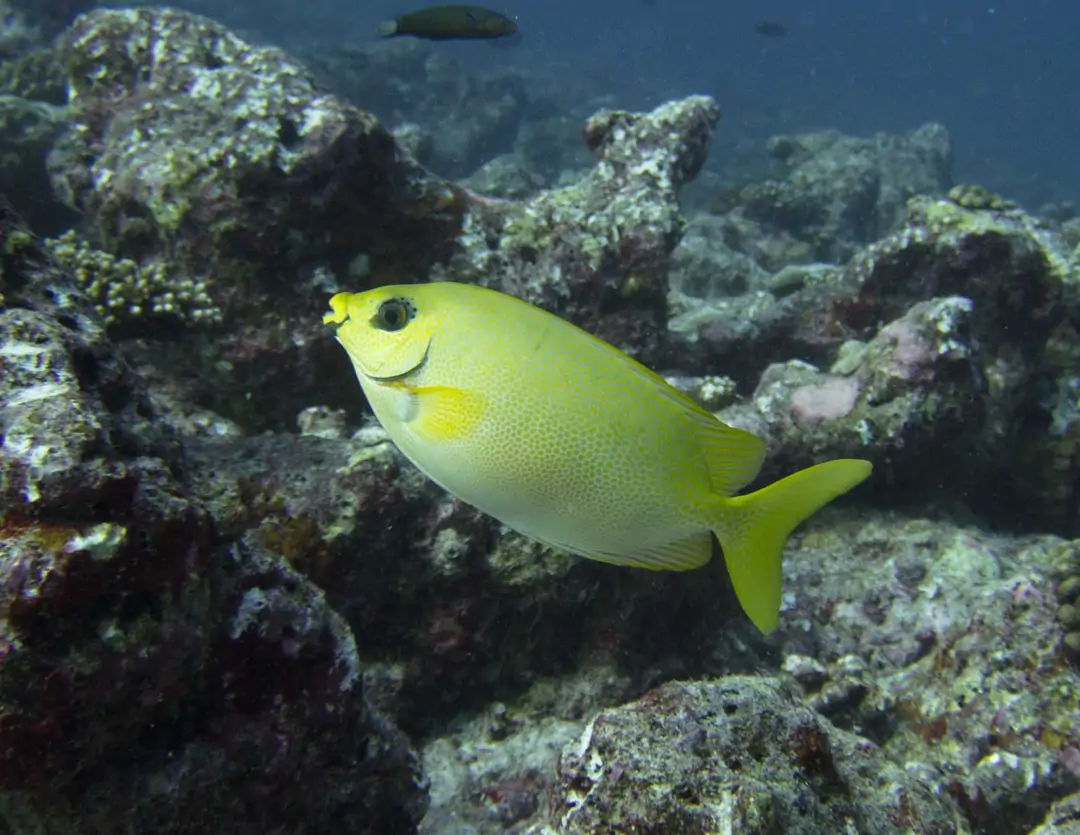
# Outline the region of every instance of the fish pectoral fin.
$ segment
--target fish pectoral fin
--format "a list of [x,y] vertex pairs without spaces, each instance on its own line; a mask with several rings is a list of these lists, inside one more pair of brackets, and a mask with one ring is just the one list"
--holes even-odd
[[487,409],[487,400],[477,392],[446,386],[413,386],[403,382],[386,384],[401,393],[402,398],[399,404],[399,417],[418,435],[427,441],[447,441],[467,435],[475,429]]
[[598,553],[590,552],[588,558],[610,564],[659,571],[681,571],[697,568],[705,564],[710,560],[712,552],[712,534],[708,531],[701,531],[679,540],[660,546],[635,551],[629,554]]

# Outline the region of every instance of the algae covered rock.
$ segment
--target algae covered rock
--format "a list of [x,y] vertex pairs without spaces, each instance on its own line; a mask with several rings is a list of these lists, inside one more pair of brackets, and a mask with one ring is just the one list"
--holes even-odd
[[[715,658],[760,659],[761,638],[731,626],[739,610],[721,569],[682,574],[623,570],[570,556],[500,529],[498,523],[444,493],[401,455],[378,427],[367,427],[350,439],[328,436],[200,437],[185,443],[193,491],[202,498],[221,530],[230,537],[278,555],[327,591],[328,599],[353,628],[361,657],[382,669],[383,705],[408,732],[428,734],[466,707],[479,709],[497,695],[518,693],[541,677],[567,674],[579,664],[587,668],[606,660],[626,678],[620,699],[639,691],[651,680],[699,669],[698,661],[685,661],[701,643],[716,640]],[[661,623],[653,616],[657,605],[670,611]]]
[[[668,324],[674,339],[699,365],[729,364],[737,367],[741,378],[755,379],[768,364],[798,357],[824,366],[831,365],[842,342],[854,338],[868,340],[881,325],[903,316],[914,303],[950,295],[969,297],[975,304],[975,331],[990,357],[1005,353],[1004,362],[1033,369],[1044,346],[1071,302],[1073,284],[1062,238],[1020,209],[967,209],[948,199],[916,196],[907,202],[905,219],[896,231],[857,250],[845,263],[804,263],[776,269],[771,277],[762,277],[755,269],[743,270],[746,292],[715,292],[706,298],[680,288],[672,300],[676,314]],[[728,243],[747,233],[731,218],[722,220],[717,238]],[[734,250],[744,251],[750,244],[740,244]]]
[[323,399],[312,364],[333,364],[332,339],[319,324],[326,298],[361,253],[382,265],[417,272],[452,251],[464,209],[460,189],[426,173],[373,117],[318,89],[301,65],[280,50],[250,45],[216,22],[171,8],[128,9],[99,9],[79,17],[62,36],[74,119],[48,157],[56,195],[84,215],[79,231],[87,246],[173,287],[200,288],[198,309],[219,311],[224,327],[213,341],[195,339],[171,353],[153,341],[144,345],[148,359],[184,378],[204,403],[251,428],[286,427],[299,409]]
[[[732,405],[719,414],[721,419],[767,438],[773,451],[765,470],[770,476],[793,471],[828,457],[856,456],[874,461],[878,478],[909,488],[930,476],[966,487],[968,478],[976,487],[994,461],[986,461],[981,470],[972,458],[994,455],[1004,449],[1004,433],[997,422],[986,425],[991,404],[979,381],[979,344],[971,335],[972,302],[964,297],[945,297],[915,304],[901,318],[884,326],[869,343],[847,342],[828,374],[800,360],[767,367],[748,403]],[[1006,400],[1000,420],[1007,425],[1013,401]]]
[[210,560],[208,519],[176,477],[179,450],[154,426],[145,391],[106,338],[94,312],[16,218],[7,210],[0,221],[5,254],[0,285],[0,506],[0,570],[5,578],[0,603],[4,649],[0,678],[1,788],[30,791],[70,786],[78,769],[100,761],[176,711],[191,694],[210,647],[203,611],[206,586],[215,573]]
[[[546,192],[520,203],[477,196],[424,170],[372,116],[327,93],[297,61],[279,50],[251,45],[212,20],[169,8],[99,9],[79,17],[62,36],[73,120],[48,157],[51,180],[58,197],[84,215],[79,231],[90,248],[149,272],[167,271],[169,285],[206,289],[198,308],[218,310],[223,326],[213,340],[195,338],[175,351],[153,339],[139,345],[140,359],[182,377],[202,403],[249,429],[285,429],[298,411],[316,402],[340,408],[348,403],[343,386],[326,381],[349,376],[348,366],[320,321],[327,295],[343,287],[431,278],[482,281],[536,301],[641,355],[659,355],[666,317],[666,259],[682,231],[676,192],[702,165],[719,111],[710,98],[694,97],[665,104],[651,113],[601,112],[586,124],[587,143],[600,157],[593,172],[578,186]],[[517,83],[508,77],[484,82],[496,105],[495,122],[515,122]]]
[[807,266],[785,287],[762,288],[697,306],[687,303],[668,326],[702,366],[730,367],[741,386],[754,388],[752,398],[725,411],[720,417],[769,439],[773,453],[766,470],[772,476],[826,457],[853,456],[874,458],[884,479],[906,491],[919,490],[930,477],[965,495],[972,506],[1018,523],[1021,518],[1053,520],[1055,529],[1068,533],[1073,520],[1066,511],[1076,483],[1075,395],[1070,397],[1074,348],[1065,329],[1074,316],[1074,280],[1058,234],[1016,208],[965,208],[954,201],[919,197],[909,201],[907,221],[899,231],[861,250],[843,268],[830,265]]
[[105,335],[104,324],[74,281],[6,207],[0,219],[0,827],[45,833],[150,831],[182,834],[224,830],[255,835],[283,825],[296,832],[323,832],[332,824],[368,834],[412,831],[426,806],[414,760],[403,737],[368,699],[352,633],[316,587],[288,567],[280,556],[221,536],[188,480],[182,448],[157,416],[144,384]]
[[[50,165],[57,192],[86,215],[95,244],[111,254],[135,258],[164,248],[176,267],[206,279],[218,292],[261,273],[263,282],[285,277],[306,263],[346,262],[366,248],[395,247],[411,236],[413,247],[396,253],[406,259],[420,253],[417,241],[431,241],[425,254],[434,257],[455,225],[455,195],[451,187],[431,179],[410,159],[401,155],[392,137],[372,116],[319,92],[298,62],[276,49],[252,46],[209,19],[165,7],[128,10],[100,9],[80,17],[65,34],[76,122],[52,154]],[[411,202],[401,204],[407,181]]]
[[[753,648],[737,616],[721,630],[699,632],[690,655],[654,664],[654,682],[726,675],[732,670],[773,670],[744,684],[774,717],[777,695],[789,686],[769,682],[767,676],[783,674],[808,708],[833,725],[872,743],[868,768],[891,774],[896,767],[961,817],[957,830],[1009,835],[1036,826],[1054,801],[1076,790],[1078,779],[1080,678],[1064,647],[1058,569],[1075,565],[1076,543],[1048,536],[992,534],[946,521],[833,507],[791,538],[785,563],[781,624],[767,642],[771,652]],[[633,707],[637,723],[616,740],[601,736],[586,757],[576,741],[564,746],[560,767],[542,767],[553,743],[577,726],[580,740],[586,718],[569,705],[585,705],[598,731],[609,721],[611,704],[644,691],[633,669],[636,638],[601,664],[583,659],[557,676],[541,678],[525,690],[500,692],[501,703],[440,731],[423,748],[433,787],[432,833],[454,832],[454,819],[484,835],[501,832],[498,821],[540,801],[520,822],[557,832],[565,814],[582,805],[582,831],[618,831],[609,811],[674,797],[676,789],[688,787],[685,804],[724,783],[727,772],[710,764],[711,744],[724,738],[714,723],[725,719],[672,709],[649,693]],[[771,730],[730,747],[757,752],[741,771],[751,776],[785,760],[785,736]],[[707,729],[672,742],[652,730],[688,714]],[[665,595],[647,603],[654,628],[683,611],[685,600]],[[659,831],[671,831],[671,818],[648,818],[638,807],[639,827],[658,820]],[[687,765],[674,777],[656,770],[670,760]],[[705,586],[715,563],[689,576]],[[662,741],[643,766],[646,739]],[[771,783],[787,791],[790,780],[777,776]],[[668,684],[659,693],[679,692],[684,685]],[[536,748],[527,758],[519,751],[531,742]],[[571,815],[565,831],[578,831]],[[701,759],[692,761],[700,739]],[[752,716],[768,729],[767,717]]]
[[38,519],[52,514],[97,513],[105,522],[114,511],[110,502],[97,506],[109,494],[122,506],[136,499],[134,492],[142,465],[153,467],[152,482],[175,466],[179,450],[152,420],[145,389],[104,334],[103,324],[87,300],[76,290],[74,283],[8,207],[0,207],[0,231],[3,259],[0,263],[0,297],[4,351],[2,357],[4,473],[0,481],[0,506]]
[[751,255],[729,244],[739,234],[728,219],[703,212],[688,222],[685,234],[672,255],[669,283],[675,316],[684,311],[691,312],[701,307],[701,300],[738,297],[753,289],[765,288],[771,274]]
[[553,311],[649,363],[661,355],[667,312],[667,259],[683,234],[684,222],[678,203],[678,189],[697,175],[704,163],[720,110],[710,97],[694,96],[665,103],[647,114],[601,109],[586,121],[583,130],[586,146],[598,156],[592,169],[575,184],[543,192],[525,201],[472,200],[461,240],[462,253],[435,274],[439,276],[491,285]]
[[0,194],[11,195],[16,209],[24,214],[35,227],[43,231],[55,229],[65,221],[70,221],[70,213],[57,205],[51,198],[51,190],[46,169],[46,157],[54,141],[67,128],[68,114],[65,108],[45,102],[14,95],[0,95]]
[[1062,239],[1053,229],[1004,201],[983,201],[971,209],[950,200],[915,199],[909,202],[907,225],[894,235],[871,246],[848,264],[848,276],[857,283],[858,291],[832,308],[836,323],[844,323],[850,335],[866,333],[869,320],[887,321],[911,308],[912,299],[953,295],[969,299],[970,364],[977,380],[973,394],[980,402],[981,414],[972,411],[968,432],[978,437],[981,451],[975,450],[965,466],[996,482],[983,499],[993,512],[1016,524],[1022,519],[1044,520],[1063,533],[1077,530],[1062,510],[1076,490],[1076,469],[1069,464],[1072,438],[1068,408],[1061,424],[1054,425],[1060,396],[1074,376],[1062,327],[1076,316],[1074,269],[1064,255]]
[[945,127],[931,122],[904,136],[879,135],[868,139],[845,137],[837,131],[771,137],[766,147],[770,154],[784,168],[780,176],[730,189],[715,203],[714,212],[733,211],[759,224],[770,233],[785,232],[810,246],[813,260],[843,260],[859,247],[893,231],[903,218],[905,201],[915,194],[942,195],[951,185],[953,152],[951,139]]
[[[955,799],[978,831],[1006,835],[1034,826],[1051,803],[1080,786],[1080,771],[1075,765],[1080,738],[1080,677],[1064,649],[1056,569],[1074,558],[1077,544],[1051,536],[1013,536],[991,533],[945,521],[864,514],[862,519],[833,517],[831,523],[792,538],[791,559],[785,564],[784,656],[812,657],[821,667],[801,676],[810,703],[836,723],[873,738],[893,761],[904,763]],[[785,660],[795,675],[807,665]],[[948,508],[949,496],[941,495],[941,508]]]
[[636,702],[599,712],[587,726],[579,739],[564,747],[550,809],[551,822],[531,828],[531,833],[649,831],[706,835],[711,832],[752,833],[782,832],[791,835],[853,831],[875,835],[890,833],[965,833],[969,831],[949,802],[899,766],[891,763],[873,743],[837,728],[804,705],[795,693],[776,679],[733,676],[711,681],[670,683],[649,692]]
[[1028,835],[1080,835],[1080,792],[1066,798],[1054,804],[1043,823],[1031,831]]

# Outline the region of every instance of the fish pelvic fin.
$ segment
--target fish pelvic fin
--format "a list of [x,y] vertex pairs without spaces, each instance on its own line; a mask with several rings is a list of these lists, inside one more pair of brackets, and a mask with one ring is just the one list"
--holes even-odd
[[804,469],[748,495],[719,499],[719,508],[712,528],[722,547],[727,567],[739,602],[752,623],[765,635],[775,629],[779,621],[783,548],[790,533],[802,522],[830,501],[852,489],[871,474],[872,463],[859,459],[836,459]]

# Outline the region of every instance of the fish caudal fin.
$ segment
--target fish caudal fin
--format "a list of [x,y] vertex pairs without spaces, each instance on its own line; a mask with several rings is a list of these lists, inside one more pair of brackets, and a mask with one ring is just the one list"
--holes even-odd
[[383,38],[393,37],[398,34],[398,25],[396,20],[390,20],[379,24],[378,31],[378,35]]
[[820,508],[866,479],[873,469],[869,461],[857,459],[837,459],[804,469],[751,494],[726,499],[714,531],[723,549],[726,563],[737,597],[747,615],[757,628],[767,634],[778,625],[781,599],[781,572],[783,548],[791,531]]

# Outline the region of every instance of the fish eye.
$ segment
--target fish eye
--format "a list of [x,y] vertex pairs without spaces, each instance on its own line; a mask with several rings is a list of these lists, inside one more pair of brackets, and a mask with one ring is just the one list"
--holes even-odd
[[382,330],[391,332],[403,329],[413,317],[414,311],[403,299],[389,299],[380,305],[374,318],[373,322],[376,327]]

